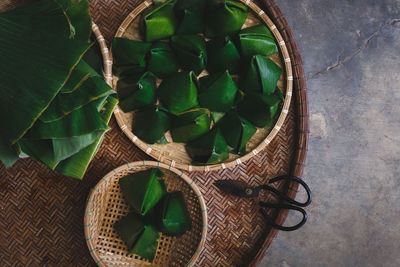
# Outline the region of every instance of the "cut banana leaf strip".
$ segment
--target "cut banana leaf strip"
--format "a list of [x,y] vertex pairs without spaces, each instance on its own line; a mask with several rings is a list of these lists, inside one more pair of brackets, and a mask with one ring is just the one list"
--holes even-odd
[[129,96],[133,94],[137,90],[139,79],[145,74],[143,73],[138,73],[134,71],[131,75],[127,75],[122,77],[120,76],[117,82],[117,89],[118,99],[121,101],[125,99]]
[[160,234],[154,226],[150,225],[146,225],[142,234],[134,245],[130,251],[130,254],[136,254],[152,262],[155,256],[158,244],[160,238]]
[[92,21],[89,8],[88,0],[82,0],[78,1],[74,0],[56,0],[56,2],[60,4],[64,10],[72,26],[73,32],[73,39],[89,42],[92,30]]
[[43,163],[52,169],[55,169],[59,162],[55,158],[53,151],[52,141],[50,140],[29,140],[23,138],[19,140],[18,144],[21,148],[22,152],[23,152],[38,161]]
[[198,83],[196,76],[193,71],[183,71],[170,76],[164,79],[157,90],[158,95],[160,100],[163,104],[168,110],[170,112],[175,115],[192,108],[198,105],[197,95]]
[[191,221],[189,213],[187,209],[184,197],[182,191],[175,191],[170,193],[169,193],[162,199],[160,203],[161,215],[161,222],[159,226],[162,232],[168,236],[176,236],[178,237],[182,235],[187,231],[191,229]]
[[170,128],[170,119],[166,111],[162,108],[158,106],[148,106],[150,107],[145,107],[138,111],[135,115],[132,128],[133,133],[139,137],[140,139],[149,144],[153,144],[162,139],[164,135]]
[[247,93],[251,92],[265,94],[272,94],[275,90],[280,76],[282,72],[281,68],[277,65],[269,58],[261,55],[257,55],[252,57],[246,65],[243,74],[241,81],[241,89]]
[[49,106],[43,113],[39,119],[43,122],[53,122],[59,120],[69,114],[75,110],[79,109],[91,102],[109,95],[116,92],[100,77],[89,77],[79,88],[71,93],[67,94],[58,94],[53,101]]
[[[10,145],[16,143],[30,128],[60,90],[68,78],[73,68],[80,60],[84,52],[90,47],[90,43],[71,39],[59,33],[66,32],[66,27],[70,28],[63,12],[56,3],[52,5],[43,1],[33,4],[37,7],[46,6],[44,10],[40,8],[22,12],[24,15],[13,15],[13,11],[0,14],[0,56],[1,60],[0,67],[0,93],[2,97],[2,104],[0,108],[0,123],[8,126],[1,132],[5,142]],[[67,22],[61,23],[57,18],[50,22],[47,13],[55,12]],[[47,23],[50,24],[42,28],[36,28]],[[8,112],[10,107],[13,107],[12,113]],[[20,75],[24,73],[30,75]]]
[[239,38],[242,56],[248,57],[259,54],[266,56],[278,53],[278,49],[274,38],[272,34],[265,25],[258,25],[243,29],[239,34]]
[[237,91],[238,90],[235,83],[232,79],[228,71],[225,71],[221,73],[212,74],[208,76],[202,77],[200,80],[200,88],[199,92],[198,99],[200,106],[210,109],[211,111],[222,112],[226,112],[230,110],[234,102]]
[[214,164],[222,162],[229,157],[229,150],[226,142],[221,132],[218,128],[213,128],[212,130],[196,139],[191,141],[186,144],[186,150],[194,162],[198,164]]
[[255,133],[257,129],[251,123],[244,119],[239,116],[235,110],[232,110],[218,122],[217,126],[221,131],[231,151],[236,154],[243,155],[246,153],[246,144]]
[[149,43],[121,38],[117,37],[113,39],[112,47],[113,61],[113,71],[115,75],[119,75],[123,72],[132,69],[142,69],[146,66],[146,62],[145,58],[151,46],[151,43]]
[[98,137],[105,133],[106,130],[96,130],[91,133],[75,137],[66,138],[52,139],[53,150],[54,152],[54,157],[56,161],[60,161],[68,158],[82,150],[90,145],[96,141]]
[[10,167],[17,161],[19,157],[18,155],[18,151],[4,142],[4,140],[1,136],[1,132],[0,135],[0,161],[4,164],[6,168]]
[[[151,72],[146,72],[139,80],[136,84],[136,86],[124,87],[124,89],[132,89],[131,94],[121,100],[119,105],[124,112],[128,112],[150,105],[154,104],[156,101],[156,92],[155,94],[157,76],[156,78]],[[124,94],[124,95],[129,93],[123,90],[119,95]]]
[[205,33],[206,37],[224,36],[228,35],[233,34],[239,31],[244,23],[247,17],[248,12],[248,8],[243,4],[236,1],[226,0],[209,0],[207,8],[207,18],[206,22]]
[[174,13],[174,7],[176,3],[176,0],[169,0],[154,9],[149,13],[145,16],[143,21],[144,23],[143,28],[146,42],[151,42],[162,39],[166,38],[173,35],[176,30],[178,25],[178,21]]
[[[57,166],[55,170],[60,173],[67,176],[79,179],[82,179],[91,161],[98,150],[101,144],[104,134],[94,142],[94,143],[67,159],[60,162]],[[105,105],[101,113],[101,117],[107,125],[110,120],[114,107],[118,104],[118,100],[112,96],[109,96]]]
[[186,142],[194,139],[204,134],[209,131],[211,122],[210,113],[209,109],[200,108],[196,108],[198,109],[189,110],[180,114],[173,119],[173,125],[171,130],[171,134],[174,142]]
[[179,64],[169,44],[164,42],[155,42],[151,48],[149,53],[149,57],[147,67],[148,71],[154,73],[157,77],[164,78],[172,74],[177,72],[179,68]]
[[279,108],[282,101],[280,98],[274,95],[247,94],[241,103],[239,103],[237,108],[239,115],[248,120],[257,127],[263,127],[272,126],[276,118],[275,118],[278,113]]
[[128,203],[134,208],[136,212],[144,216],[155,206],[166,193],[165,188],[161,183],[161,178],[163,174],[160,170],[156,168],[150,169],[134,173],[119,179],[119,184],[123,194]]
[[103,120],[98,112],[98,108],[99,104],[104,102],[104,99],[99,99],[79,109],[75,110],[68,115],[61,119],[50,123],[45,123],[39,120],[35,124],[27,134],[24,138],[35,139],[42,139],[65,138],[74,137],[83,135],[88,134],[96,130],[108,130],[109,128]]
[[229,36],[224,37],[218,37],[211,40],[206,43],[208,57],[207,70],[211,73],[219,72],[227,70],[232,74],[237,74],[240,69],[240,56],[239,52]]
[[142,216],[134,212],[130,212],[127,216],[123,217],[122,219],[115,223],[114,227],[116,231],[127,246],[129,252],[132,249],[134,245],[140,237],[143,234],[145,225],[144,224]]
[[95,71],[82,59],[78,64],[73,70],[68,80],[65,84],[61,89],[60,93],[71,93],[76,90],[91,76],[99,76],[96,71]]
[[175,10],[178,18],[179,18],[180,22],[178,29],[176,33],[179,34],[188,34],[201,33],[204,31],[205,19],[205,9],[207,1],[201,0],[179,0],[176,6]]
[[204,70],[207,63],[207,58],[206,47],[204,37],[197,35],[176,35],[171,37],[171,46],[175,53],[183,69],[188,71],[193,70],[197,76]]

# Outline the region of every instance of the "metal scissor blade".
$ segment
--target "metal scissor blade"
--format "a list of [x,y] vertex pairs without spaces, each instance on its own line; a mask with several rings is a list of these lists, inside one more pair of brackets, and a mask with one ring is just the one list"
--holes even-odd
[[246,197],[250,198],[255,197],[253,194],[253,189],[252,187],[248,187],[247,183],[240,181],[233,180],[229,179],[224,179],[226,180],[218,180],[213,184],[226,193],[240,197]]

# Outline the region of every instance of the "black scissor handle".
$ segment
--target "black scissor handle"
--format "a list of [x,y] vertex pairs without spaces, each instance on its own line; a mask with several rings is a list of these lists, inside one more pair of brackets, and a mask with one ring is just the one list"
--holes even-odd
[[275,188],[268,185],[261,185],[255,188],[255,190],[259,191],[262,189],[267,190],[273,193],[285,201],[291,204],[301,207],[305,207],[309,205],[311,203],[312,199],[312,194],[310,189],[308,185],[301,179],[297,177],[293,176],[280,176],[269,180],[269,184],[270,184],[283,180],[293,181],[299,183],[305,190],[307,194],[307,200],[304,202],[299,202],[295,200],[290,198],[286,195],[280,191]]
[[299,212],[302,213],[303,217],[301,221],[297,224],[293,226],[284,226],[276,224],[274,220],[267,214],[263,208],[260,208],[260,210],[269,225],[274,228],[279,230],[286,231],[293,231],[298,229],[303,226],[306,222],[308,218],[308,215],[305,210],[297,206],[292,205],[288,204],[279,204],[271,203],[261,202],[258,204],[262,207],[269,208],[283,209],[294,210]]

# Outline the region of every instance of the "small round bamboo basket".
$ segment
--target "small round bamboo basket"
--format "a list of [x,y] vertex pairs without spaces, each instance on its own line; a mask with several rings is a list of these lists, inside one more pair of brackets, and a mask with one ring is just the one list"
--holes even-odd
[[[269,27],[277,42],[280,53],[268,57],[284,70],[278,82],[278,87],[285,96],[285,100],[279,117],[276,123],[273,127],[263,128],[257,128],[257,131],[247,144],[246,148],[247,154],[241,157],[235,154],[230,154],[228,159],[224,162],[219,164],[195,166],[190,164],[192,161],[185,149],[185,144],[172,142],[171,136],[169,132],[166,133],[166,137],[169,142],[168,144],[148,144],[139,139],[132,131],[132,123],[134,116],[134,112],[125,113],[118,107],[114,110],[114,114],[120,127],[127,137],[142,150],[155,159],[173,167],[189,171],[208,171],[228,168],[242,163],[256,155],[268,145],[280,130],[287,116],[292,97],[293,81],[292,67],[290,57],[285,43],[277,28],[265,13],[252,0],[239,0],[249,7],[249,14],[244,24],[243,28],[245,28],[263,23]],[[152,0],[147,0],[138,5],[127,17],[122,23],[116,33],[114,37],[121,37],[130,39],[144,41],[139,29],[141,14],[153,5]],[[113,88],[116,89],[117,77],[113,77]],[[207,71],[203,71],[200,76],[206,75]]]
[[[91,191],[88,198],[84,219],[84,229],[87,245],[94,261],[100,266],[193,266],[198,258],[205,244],[207,232],[207,211],[204,199],[196,184],[182,171],[159,162],[151,161],[141,161],[126,164],[115,169],[102,178],[98,183]],[[161,235],[156,254],[155,259],[151,262],[136,255],[130,255],[124,243],[119,237],[114,228],[114,224],[128,213],[130,209],[122,194],[118,183],[119,179],[130,174],[150,168],[160,168],[164,174],[163,178],[166,182],[168,192],[178,190],[183,192],[186,204],[189,211],[192,222],[192,229],[188,231],[182,236],[178,238]]]

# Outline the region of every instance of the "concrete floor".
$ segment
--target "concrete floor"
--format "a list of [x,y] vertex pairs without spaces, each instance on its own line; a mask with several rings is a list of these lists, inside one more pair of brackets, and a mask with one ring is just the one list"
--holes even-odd
[[296,232],[280,232],[260,266],[400,266],[400,159],[400,0],[276,0],[293,31],[303,57],[305,71],[308,79],[311,131],[308,157],[304,177],[307,183],[312,187],[314,199],[308,210],[310,217],[306,225]]

